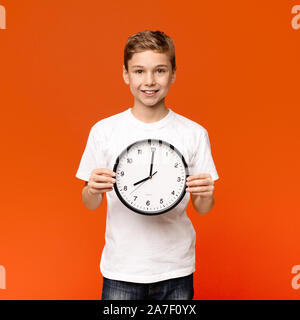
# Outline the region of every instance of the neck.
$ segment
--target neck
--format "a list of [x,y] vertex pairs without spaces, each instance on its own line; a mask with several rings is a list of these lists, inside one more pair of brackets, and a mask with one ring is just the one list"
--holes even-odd
[[169,112],[168,108],[164,105],[151,106],[139,105],[134,105],[131,109],[132,114],[139,120],[146,123],[151,123],[159,121],[165,117],[168,113]]

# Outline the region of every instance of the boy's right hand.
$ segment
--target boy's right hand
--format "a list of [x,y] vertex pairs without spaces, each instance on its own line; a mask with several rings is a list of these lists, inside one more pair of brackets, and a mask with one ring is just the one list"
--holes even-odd
[[91,195],[102,194],[102,193],[112,191],[113,187],[113,185],[116,181],[114,177],[115,177],[115,172],[106,168],[97,168],[92,171],[90,178],[87,185],[88,186],[87,193]]

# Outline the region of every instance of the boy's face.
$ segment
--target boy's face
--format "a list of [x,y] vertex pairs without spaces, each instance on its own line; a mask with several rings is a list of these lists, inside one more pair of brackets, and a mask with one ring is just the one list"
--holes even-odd
[[[123,65],[123,76],[125,83],[130,85],[130,89],[135,99],[135,105],[153,106],[164,105],[164,99],[168,92],[170,85],[175,81],[176,75],[176,71],[172,72],[172,67],[167,53],[159,53],[151,50],[145,51],[133,54],[132,58],[128,62],[128,73]],[[154,94],[143,92],[146,90],[156,90]]]

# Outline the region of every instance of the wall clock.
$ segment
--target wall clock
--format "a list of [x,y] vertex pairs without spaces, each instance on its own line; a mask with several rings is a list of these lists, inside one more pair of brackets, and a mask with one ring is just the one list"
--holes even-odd
[[134,212],[145,215],[156,215],[165,213],[177,206],[183,198],[186,192],[186,179],[189,175],[188,171],[188,167],[184,158],[180,151],[171,144],[165,141],[156,139],[145,139],[134,142],[121,152],[115,162],[113,170],[116,174],[116,181],[114,184],[114,189],[118,197],[123,204]]

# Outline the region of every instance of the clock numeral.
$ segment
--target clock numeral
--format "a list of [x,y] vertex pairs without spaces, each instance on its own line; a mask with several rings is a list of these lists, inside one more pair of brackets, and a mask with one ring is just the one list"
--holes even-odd
[[175,195],[175,192],[174,190],[170,193],[174,195]]
[[163,202],[163,198],[160,199],[160,204],[164,203]]
[[150,205],[150,201],[148,200],[146,203],[147,207],[148,206]]
[[127,191],[127,186],[124,186],[124,191]]
[[178,168],[178,163],[175,163],[175,166],[173,167]]
[[181,180],[180,176],[179,178],[178,176],[177,181],[180,182]]
[[127,163],[132,163],[132,158],[127,158]]
[[134,196],[134,202],[137,198],[137,196]]
[[142,154],[142,150],[140,149],[138,149],[138,154]]
[[166,152],[166,156],[168,156],[168,152]]
[[121,171],[120,175],[121,173],[121,176],[124,176],[124,171]]

